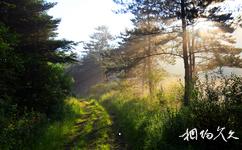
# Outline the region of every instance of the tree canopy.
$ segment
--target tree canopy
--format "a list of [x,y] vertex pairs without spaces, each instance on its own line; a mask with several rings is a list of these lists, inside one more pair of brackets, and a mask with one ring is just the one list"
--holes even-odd
[[59,19],[55,19],[47,14],[47,10],[53,7],[57,3],[48,3],[42,0],[18,0],[20,1],[2,0],[0,4],[1,9],[0,14],[0,24],[1,60],[1,81],[0,98],[2,102],[12,105],[17,105],[20,110],[26,108],[41,111],[47,113],[51,113],[54,109],[51,107],[56,107],[61,98],[68,88],[65,78],[61,70],[61,65],[56,64],[74,61],[75,58],[73,53],[67,54],[66,51],[69,51],[75,43],[71,41],[63,40],[55,40],[57,33],[55,32],[60,21]]

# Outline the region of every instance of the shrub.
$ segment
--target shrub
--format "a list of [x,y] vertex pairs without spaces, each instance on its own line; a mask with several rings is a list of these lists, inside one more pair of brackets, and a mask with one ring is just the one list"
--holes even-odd
[[180,83],[173,82],[168,84],[167,84],[156,94],[156,98],[159,102],[162,108],[163,106],[173,108],[175,109],[180,108],[181,102],[183,98],[184,88]]
[[[221,138],[213,140],[200,139],[196,141],[185,141],[179,136],[185,133],[186,129],[191,129],[195,128],[199,131],[208,129],[209,132],[216,134],[218,126],[225,127],[224,134],[227,138],[229,130],[233,130],[236,137],[242,137],[241,120],[242,106],[238,102],[236,96],[240,96],[241,79],[240,77],[232,76],[228,78],[218,78],[221,80],[211,80],[208,82],[201,82],[196,84],[191,103],[188,107],[182,107],[179,109],[174,109],[174,107],[168,107],[168,103],[164,104],[160,107],[157,103],[151,103],[149,99],[136,97],[131,94],[126,94],[130,91],[125,89],[121,90],[113,89],[103,94],[99,99],[102,103],[111,114],[114,114],[117,130],[122,133],[123,136],[130,149],[175,149],[196,149],[200,150],[207,149],[241,149],[241,140],[229,140],[226,142]],[[175,98],[164,91],[161,96],[164,100],[168,99],[168,102]],[[179,89],[169,88],[175,91],[180,91]],[[221,82],[219,85],[217,81]],[[168,95],[167,97],[163,95]]]
[[[163,141],[172,148],[177,147],[184,149],[190,148],[195,149],[214,149],[218,148],[223,149],[240,149],[241,145],[241,140],[233,140],[226,142],[221,139],[215,140],[202,140],[202,139],[195,141],[183,141],[183,139],[178,137],[178,136],[183,134],[187,129],[197,128],[199,131],[207,129],[214,134],[218,133],[217,128],[218,126],[226,128],[224,134],[228,135],[229,130],[235,131],[237,137],[242,137],[241,130],[241,118],[242,106],[240,102],[241,98],[240,95],[241,91],[241,78],[233,75],[231,77],[223,78],[212,78],[212,80],[207,80],[204,82],[199,82],[195,87],[194,96],[192,101],[189,107],[182,107],[179,111],[175,112],[167,112],[167,118],[164,125],[163,133],[162,137],[164,138]],[[238,95],[240,99],[236,99]]]
[[[24,114],[19,114],[16,108],[17,107],[12,107],[8,118],[6,118],[1,122],[0,141],[0,149],[17,149],[21,150],[22,149],[26,149],[33,141],[33,139],[38,132],[39,129],[44,120],[44,115],[33,111],[31,112],[24,112]],[[2,119],[5,116],[1,116]]]

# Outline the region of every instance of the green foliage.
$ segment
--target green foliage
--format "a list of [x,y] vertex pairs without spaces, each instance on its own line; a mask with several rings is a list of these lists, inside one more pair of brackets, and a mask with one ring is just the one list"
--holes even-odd
[[32,142],[33,135],[37,134],[39,128],[46,117],[51,118],[60,119],[63,111],[63,105],[65,97],[69,94],[71,81],[69,77],[64,72],[63,64],[56,64],[61,63],[68,62],[73,59],[73,54],[67,54],[66,51],[70,50],[74,43],[71,41],[53,39],[56,35],[55,31],[60,20],[54,19],[46,13],[46,12],[56,4],[52,3],[47,3],[42,0],[24,0],[14,1],[2,0],[0,4],[1,9],[0,14],[0,76],[0,128],[1,126],[0,135],[0,149],[24,149]]
[[[95,100],[80,101],[79,99],[73,98],[68,98],[65,102],[64,108],[63,119],[58,121],[49,121],[41,131],[41,135],[35,138],[35,143],[32,144],[30,149],[41,150],[53,149],[53,150],[57,149],[59,150],[66,149],[67,143],[71,143],[69,147],[71,149],[99,149],[103,150],[110,149],[109,141],[113,139],[110,136],[110,129],[109,127],[112,123],[109,116],[103,107],[98,104]],[[78,140],[72,141],[74,136],[78,137]],[[85,116],[90,115],[89,118]]]
[[112,62],[110,62],[109,58],[110,52],[113,47],[111,43],[114,38],[112,36],[109,32],[109,30],[107,26],[101,25],[103,26],[97,26],[99,27],[95,28],[95,32],[90,36],[90,41],[86,42],[83,43],[83,47],[85,50],[87,54],[87,58],[91,59],[98,64],[105,70]]
[[64,105],[62,116],[63,116],[61,120],[49,120],[47,123],[46,121],[44,125],[40,130],[40,134],[35,136],[34,140],[30,146],[27,147],[30,149],[42,150],[51,149],[64,149],[65,143],[67,143],[68,137],[69,139],[68,135],[73,133],[76,132],[75,127],[74,125],[80,116],[81,115],[83,115],[84,111],[84,110],[81,104],[77,99],[73,98],[69,98],[65,100]]
[[119,85],[117,82],[111,82],[108,84],[104,83],[96,84],[95,86],[91,87],[90,91],[90,95],[89,96],[93,98],[97,98],[102,95],[109,92],[110,91],[121,87]]
[[127,145],[129,149],[156,149],[158,145],[161,138],[163,119],[163,115],[159,107],[156,103],[150,103],[147,99],[143,99],[137,98],[131,94],[127,94],[123,88],[123,92],[116,92],[113,90],[106,93],[101,96],[100,99],[101,102],[109,112],[115,116],[114,120],[116,128],[116,130],[122,134],[122,137],[117,138],[124,138]]
[[[17,77],[19,73],[23,68],[23,60],[19,57],[20,56],[14,52],[13,46],[17,44],[17,38],[16,34],[13,34],[9,33],[8,28],[4,25],[1,22],[0,25],[0,72],[1,70],[0,79],[1,77],[0,84],[0,97],[1,103],[8,103],[13,99],[15,91],[17,79]],[[6,101],[4,100],[8,100],[8,102]]]
[[[62,118],[59,120],[48,118],[43,114],[38,113],[33,111],[31,112],[27,111],[23,114],[19,114],[16,106],[12,106],[12,108],[9,108],[8,114],[12,118],[5,118],[4,119],[2,115],[0,118],[5,120],[0,120],[0,126],[2,130],[0,132],[0,149],[3,150],[26,150],[46,150],[65,149],[65,146],[71,141],[73,136],[80,134],[81,136],[77,142],[75,148],[80,147],[87,150],[90,145],[95,145],[97,149],[110,149],[109,143],[111,139],[110,134],[110,128],[108,128],[112,123],[107,113],[103,107],[98,104],[95,100],[85,101],[81,101],[75,98],[69,98],[64,101],[63,107]],[[87,138],[88,134],[90,136],[94,131],[95,133],[96,128],[100,130],[91,143],[90,139]],[[78,126],[78,122],[79,123],[85,122],[87,123],[82,126]],[[84,117],[90,113],[93,115],[87,118]]]
[[62,52],[70,49],[73,42],[62,40],[53,40],[59,20],[54,19],[45,12],[54,6],[54,3],[47,3],[41,0],[22,0],[20,1],[3,1],[0,3],[2,10],[0,13],[0,45],[1,49],[0,56],[1,61],[0,63],[2,75],[0,75],[1,79],[0,84],[1,102],[10,105],[17,105],[17,109],[23,113],[25,106],[28,110],[32,110],[45,113],[49,116],[55,110],[58,103],[62,101],[68,93],[69,79],[64,74],[62,67],[58,67],[53,64],[48,63],[51,62],[65,62],[72,57]]
[[[19,97],[12,99],[11,95],[5,98],[1,101],[0,110],[0,124],[1,130],[0,134],[1,140],[0,146],[3,149],[15,149],[16,145],[20,149],[26,148],[31,144],[33,144],[33,139],[35,134],[40,134],[39,130],[43,126],[42,124],[46,119],[46,114],[53,119],[62,119],[64,114],[65,114],[63,110],[64,100],[70,89],[71,79],[63,73],[63,66],[59,65],[49,64],[52,69],[42,81],[46,85],[42,87],[40,91],[36,91],[35,98],[29,100],[31,101],[17,101]],[[48,94],[48,97],[45,95]]]
[[159,102],[161,106],[167,106],[171,107],[175,109],[179,108],[180,105],[183,98],[184,90],[184,86],[183,88],[182,84],[174,82],[170,82],[167,84],[163,85],[161,90],[158,91],[156,95],[157,99]]
[[[178,102],[173,94],[178,95],[181,99],[182,95],[182,87],[178,86],[178,84],[171,85],[165,89],[160,97],[166,101],[161,106],[156,103],[151,103],[149,98],[136,98],[134,94],[127,94],[127,92],[132,93],[132,89],[125,88],[126,86],[121,87],[125,89],[111,88],[100,96],[100,100],[101,102],[109,112],[115,116],[114,120],[116,128],[122,135],[129,149],[185,149],[183,150],[190,149],[200,150],[207,149],[214,149],[218,148],[223,149],[238,149],[242,146],[240,140],[235,140],[231,139],[226,142],[221,138],[214,140],[199,139],[195,140],[185,141],[179,136],[185,133],[187,129],[191,129],[195,128],[199,131],[208,129],[210,133],[211,131],[216,137],[218,132],[217,130],[218,126],[225,127],[224,134],[226,139],[230,130],[235,132],[234,136],[238,137],[242,137],[241,122],[242,124],[241,117],[242,108],[241,103],[237,103],[237,97],[241,92],[241,77],[232,75],[231,77],[223,78],[220,80],[214,80],[207,82],[201,82],[196,84],[193,96],[193,100],[189,106],[180,108],[174,103],[171,101]],[[175,91],[181,91],[176,94]]]
[[29,111],[24,112],[24,114],[19,114],[16,107],[12,106],[8,111],[9,115],[4,117],[2,113],[0,117],[1,119],[0,124],[1,128],[0,135],[0,149],[6,150],[13,149],[27,149],[25,148],[32,144],[33,140],[33,138],[39,133],[38,131],[42,124],[45,117],[44,115],[33,111],[29,112]]
[[196,87],[194,99],[189,107],[182,107],[181,110],[169,114],[164,126],[164,130],[163,135],[165,141],[171,145],[185,148],[190,147],[196,149],[209,149],[213,148],[228,149],[240,149],[241,145],[240,141],[233,140],[226,143],[221,139],[213,141],[204,140],[200,140],[191,142],[184,142],[176,135],[181,135],[185,132],[187,128],[191,129],[196,127],[199,131],[208,129],[211,133],[219,133],[216,131],[218,126],[227,128],[224,133],[226,137],[229,130],[235,131],[237,137],[242,137],[241,122],[242,124],[241,117],[241,98],[239,97],[241,92],[241,77],[236,76],[232,75],[231,77],[221,78],[212,78],[212,80],[206,80],[206,82],[198,82]]
[[200,80],[196,81],[194,93],[193,92],[194,99],[197,99],[211,101],[219,101],[223,102],[227,104],[242,104],[242,92],[241,94],[242,88],[242,78],[241,76],[237,76],[233,74],[230,76],[216,76],[208,77],[208,75],[205,75],[205,79],[204,81]]

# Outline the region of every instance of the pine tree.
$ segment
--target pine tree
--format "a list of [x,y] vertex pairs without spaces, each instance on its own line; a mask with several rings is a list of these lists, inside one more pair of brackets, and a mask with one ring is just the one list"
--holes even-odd
[[[155,11],[150,11],[153,16],[154,16],[161,25],[165,23],[170,20],[181,20],[181,26],[180,30],[182,33],[182,55],[184,64],[185,76],[185,83],[184,102],[184,106],[189,104],[191,89],[192,91],[192,69],[195,64],[194,62],[194,58],[192,50],[192,45],[189,50],[188,43],[189,43],[187,27],[193,24],[197,18],[201,17],[205,17],[209,19],[213,19],[215,22],[216,19],[212,11],[207,17],[204,13],[205,9],[214,2],[221,2],[224,0],[196,0],[198,1],[190,0],[176,0],[172,1],[166,0],[162,1],[154,0],[146,0],[124,1],[114,0],[115,2],[124,6],[123,12],[128,11],[136,16],[138,12],[144,13],[149,12],[147,8],[151,7]],[[221,20],[217,20],[218,21],[224,20],[231,19],[231,18],[222,17]],[[138,7],[142,4],[148,7]]]
[[[60,21],[59,19],[55,19],[47,14],[47,10],[53,7],[56,3],[48,3],[43,0],[20,0],[16,1],[10,0],[2,0],[0,3],[0,23],[7,28],[7,35],[15,35],[16,39],[14,44],[9,44],[12,55],[8,55],[8,60],[13,60],[15,56],[19,59],[15,59],[12,66],[5,64],[3,68],[9,68],[4,70],[4,75],[9,70],[14,70],[11,78],[14,83],[10,88],[6,82],[8,81],[7,77],[3,77],[4,82],[2,86],[5,88],[9,87],[9,90],[15,91],[11,93],[4,91],[3,95],[5,95],[4,102],[7,97],[11,98],[12,104],[17,104],[19,109],[24,110],[24,107],[45,113],[50,114],[60,105],[68,90],[68,83],[67,79],[63,73],[61,65],[56,64],[70,61],[74,61],[74,56],[71,52],[70,56],[64,52],[70,50],[75,43],[71,41],[61,40],[55,40],[56,35],[57,35],[55,31]],[[5,55],[1,53],[1,57]]]

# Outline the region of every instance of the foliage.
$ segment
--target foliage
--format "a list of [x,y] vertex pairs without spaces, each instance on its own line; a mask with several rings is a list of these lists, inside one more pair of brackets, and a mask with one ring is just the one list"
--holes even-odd
[[[192,82],[194,74],[197,69],[196,63],[199,64],[195,58],[199,58],[201,54],[196,54],[205,52],[213,54],[212,57],[208,58],[209,54],[207,54],[206,60],[211,60],[211,62],[206,61],[206,65],[209,64],[208,68],[211,68],[217,65],[230,65],[239,66],[241,60],[231,61],[236,59],[235,53],[237,50],[237,55],[242,51],[231,45],[223,43],[235,43],[230,38],[225,40],[225,36],[220,34],[219,36],[223,37],[224,42],[218,38],[211,38],[213,42],[211,43],[206,40],[207,36],[201,40],[199,38],[202,36],[197,36],[193,30],[197,23],[199,23],[201,19],[212,20],[219,24],[213,26],[218,26],[222,32],[222,28],[231,28],[220,21],[222,20],[226,21],[233,19],[230,12],[216,13],[220,9],[211,5],[217,2],[222,2],[225,0],[199,0],[195,1],[191,0],[165,0],[161,1],[157,0],[135,0],[131,1],[127,0],[112,0],[118,4],[121,4],[121,12],[125,13],[129,12],[134,15],[133,21],[136,28],[134,32],[128,37],[129,39],[123,44],[121,48],[131,46],[133,39],[142,42],[143,47],[147,48],[147,52],[143,54],[143,58],[150,57],[155,55],[178,56],[182,58],[184,63],[185,75],[184,100],[184,105],[188,105],[190,100],[190,94],[192,90]],[[142,55],[140,59],[131,58],[131,66],[129,59],[126,66],[120,69],[129,67],[129,69],[142,60]],[[219,61],[225,54],[229,54],[223,62]],[[135,49],[138,45],[142,45],[136,42],[131,50]],[[139,48],[134,53],[138,53],[141,48]],[[188,34],[189,30],[191,31],[191,35]],[[155,42],[150,42],[154,39]],[[226,53],[227,49],[230,51]],[[152,81],[148,83],[151,85]],[[150,85],[150,92],[152,89]]]
[[160,105],[168,106],[175,109],[179,108],[181,106],[181,102],[183,98],[184,91],[184,87],[179,83],[172,81],[174,82],[170,82],[164,85],[162,85],[162,89],[157,92],[156,96],[158,101],[159,101]]
[[16,1],[2,0],[0,4],[1,9],[0,14],[0,76],[0,122],[1,132],[0,130],[1,141],[0,145],[2,149],[24,149],[30,145],[33,138],[42,124],[46,119],[46,117],[51,118],[60,119],[63,111],[63,101],[70,91],[71,80],[64,72],[64,68],[63,63],[73,61],[74,57],[73,53],[67,54],[66,51],[70,50],[75,43],[65,40],[53,40],[56,35],[55,31],[57,28],[60,20],[51,18],[46,12],[56,4],[54,3],[48,3],[42,0],[22,0]]
[[35,138],[31,145],[30,144],[29,149],[43,150],[48,149],[64,149],[64,144],[68,142],[67,139],[69,138],[68,135],[73,133],[76,132],[74,125],[78,119],[84,112],[84,110],[82,104],[75,98],[69,98],[65,100],[64,105],[62,116],[63,116],[61,120],[55,121],[57,120],[50,120],[44,124],[40,130],[40,134],[35,136]]
[[[46,117],[42,114],[32,111],[33,112],[25,111],[24,114],[20,114],[17,110],[16,106],[12,106],[8,111],[9,114],[7,116],[3,116],[3,114],[2,113],[0,117],[1,119],[0,124],[1,128],[0,135],[0,149],[6,150],[11,149],[26,149],[29,145],[33,144],[33,138],[35,138],[36,134],[39,134],[39,129],[45,118]],[[2,107],[0,111],[3,111]]]
[[232,74],[229,76],[219,75],[221,76],[208,76],[208,74],[205,74],[205,78],[200,80],[197,80],[195,85],[194,98],[195,99],[206,100],[213,101],[217,101],[223,102],[227,104],[242,104],[242,97],[241,93],[242,89],[242,77]]
[[[61,102],[64,98],[64,95],[68,94],[68,80],[63,74],[63,70],[54,65],[49,63],[50,62],[56,63],[57,62],[66,62],[72,55],[63,55],[61,51],[69,50],[74,43],[70,41],[60,40],[53,40],[59,20],[54,19],[46,13],[47,10],[54,6],[54,3],[47,3],[41,0],[32,0],[30,1],[22,0],[14,2],[4,1],[0,3],[2,10],[0,16],[0,26],[1,64],[1,83],[1,99],[2,103],[8,103],[12,105],[17,105],[17,109],[23,112],[23,108],[27,107],[27,109],[46,113],[50,115],[54,109],[52,108],[57,104],[57,100]],[[26,26],[30,26],[27,29]]]
[[[112,123],[107,113],[103,107],[98,104],[95,100],[91,100],[81,101],[73,97],[66,99],[64,108],[63,119],[59,121],[51,121],[45,125],[45,126],[41,131],[41,136],[37,137],[36,135],[35,143],[32,144],[32,149],[40,150],[53,149],[63,149],[67,148],[68,144],[75,144],[73,145],[69,145],[69,149],[76,149],[80,148],[84,150],[85,149],[110,149],[111,147],[110,142],[113,138],[109,136],[110,134],[110,130],[109,125]],[[78,137],[78,140],[72,141],[74,136]],[[90,115],[89,118],[85,116]],[[93,133],[95,136],[91,137]]]
[[[110,91],[104,91],[104,93],[99,96],[100,101],[110,113],[115,116],[114,120],[117,131],[121,133],[124,140],[124,142],[129,149],[196,149],[213,149],[217,148],[224,149],[238,149],[242,146],[240,140],[235,140],[231,139],[226,142],[221,138],[214,140],[199,139],[195,140],[185,141],[179,136],[185,133],[187,129],[191,129],[195,128],[199,131],[208,129],[211,132],[216,136],[218,126],[226,128],[223,133],[226,139],[230,130],[235,132],[234,136],[238,137],[242,137],[241,122],[241,103],[237,103],[237,97],[241,92],[241,77],[232,75],[218,82],[222,82],[217,87],[212,84],[215,80],[208,82],[198,82],[193,95],[193,99],[188,107],[174,107],[175,103],[171,102],[176,100],[171,93],[170,95],[164,91],[164,96],[160,96],[168,102],[160,104],[153,102],[152,104],[149,98],[140,98],[133,94],[127,94],[132,93],[132,89],[125,90],[126,88],[122,90],[113,86],[108,86]],[[174,85],[166,90],[178,91],[178,93],[173,93],[178,95],[183,90],[179,90],[179,86]],[[227,96],[227,101],[222,101],[217,98],[222,93]],[[221,81],[226,81],[225,84]]]
[[162,134],[163,124],[165,121],[165,115],[163,112],[166,108],[165,104],[160,106],[157,99],[150,100],[151,97],[141,98],[136,95],[132,88],[129,88],[129,83],[124,81],[118,84],[111,84],[113,86],[103,85],[104,86],[99,85],[100,90],[101,89],[109,86],[109,90],[104,92],[99,95],[99,99],[101,103],[109,112],[109,113],[114,115],[114,121],[116,130],[122,134],[119,138],[123,139],[125,144],[126,148],[131,149],[158,149],[162,138]]
[[171,145],[178,146],[187,147],[191,147],[195,149],[201,149],[216,148],[220,147],[222,149],[238,149],[241,147],[241,143],[235,140],[226,142],[221,139],[213,141],[205,140],[201,140],[190,142],[185,142],[180,139],[177,135],[181,135],[185,132],[187,128],[191,129],[196,128],[199,130],[205,130],[207,129],[213,133],[217,133],[217,128],[218,126],[227,128],[224,133],[226,137],[229,130],[235,131],[237,137],[241,137],[241,111],[241,98],[239,94],[241,93],[241,77],[233,75],[225,78],[214,78],[206,82],[198,82],[195,93],[196,93],[190,106],[188,107],[181,108],[181,110],[174,113],[170,114],[164,126],[164,132],[165,141]]
[[[68,144],[73,141],[72,136],[80,136],[73,147],[74,149],[78,148],[87,149],[91,148],[102,149],[110,149],[112,142],[112,137],[110,137],[110,133],[111,129],[110,126],[112,123],[108,114],[105,109],[101,106],[94,100],[81,101],[78,99],[72,97],[65,100],[63,106],[62,118],[58,120],[54,119],[48,118],[43,114],[32,111],[32,112],[27,111],[23,114],[19,115],[18,110],[14,106],[9,111],[11,118],[4,118],[5,120],[1,120],[0,124],[1,129],[0,134],[0,149],[5,150],[22,150],[24,149],[29,150],[36,149],[34,150],[61,149],[65,149]],[[92,134],[96,137],[91,140]],[[92,114],[91,116],[87,117],[85,116]]]
[[101,99],[101,103],[112,113],[115,115],[115,119],[116,127],[117,131],[121,133],[123,138],[125,139],[125,143],[129,146],[128,149],[142,149],[146,146],[146,149],[151,149],[155,147],[160,138],[161,133],[162,121],[162,114],[158,111],[153,110],[148,108],[149,105],[147,100],[135,99],[136,98],[130,99],[122,94],[116,94],[106,95],[108,94],[103,95]]
[[[111,43],[114,39],[110,33],[108,27],[103,25],[104,26],[98,26],[95,30],[95,31],[90,37],[90,41],[86,42],[83,43],[83,47],[88,55],[85,57],[88,57],[100,65],[104,71],[111,62],[106,59],[108,59],[108,55],[110,55],[110,52],[114,46]],[[85,58],[84,61],[85,63]]]

